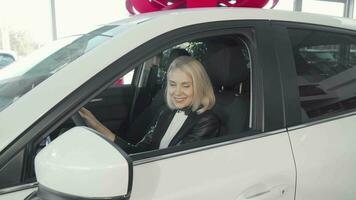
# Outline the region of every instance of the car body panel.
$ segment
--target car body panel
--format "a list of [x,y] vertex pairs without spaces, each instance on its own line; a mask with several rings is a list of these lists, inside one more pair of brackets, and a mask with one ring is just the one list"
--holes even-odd
[[355,140],[356,142],[355,125],[356,115],[353,115],[326,121],[322,123],[318,123],[308,126],[300,125],[302,126],[292,127],[289,131],[290,136],[298,173],[297,178],[297,196],[296,200],[309,199],[322,199],[326,200],[339,199],[354,199],[356,194],[354,189],[356,186],[356,175],[354,171],[356,167],[356,162],[355,158],[356,152]]
[[[199,199],[212,200],[220,199],[227,200],[247,199],[256,194],[256,198],[267,199],[271,199],[290,200],[294,199],[295,172],[295,168],[287,132],[280,132],[274,135],[269,135],[265,137],[233,143],[201,151],[185,154],[144,164],[134,166],[133,186],[131,199],[136,200],[164,200],[162,199],[179,200],[183,199],[190,200],[195,200]],[[283,194],[276,195],[272,192],[285,190]]]
[[[295,12],[279,10],[249,8],[226,8],[223,7],[219,8],[205,8],[183,9],[164,11],[155,12],[136,15],[135,17],[122,20],[112,23],[115,24],[121,24],[135,20],[150,21],[153,23],[160,21],[172,20],[173,17],[175,23],[171,25],[178,25],[186,20],[190,21],[185,23],[195,22],[196,23],[203,23],[207,21],[238,20],[270,20],[277,21],[294,22],[327,26],[355,30],[356,24],[355,20],[346,18],[316,14],[311,13]],[[192,17],[196,16],[196,18]]]
[[14,192],[2,194],[0,192],[0,199],[3,200],[23,200],[27,198],[25,197],[27,197],[33,192],[37,190],[38,189],[34,187],[34,188],[22,190],[19,190]]

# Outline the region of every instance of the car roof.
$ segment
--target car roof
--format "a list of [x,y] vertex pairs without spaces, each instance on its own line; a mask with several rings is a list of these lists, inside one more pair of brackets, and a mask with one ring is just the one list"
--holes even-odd
[[180,9],[165,11],[161,11],[136,15],[123,20],[112,23],[118,25],[126,23],[141,23],[146,21],[155,22],[161,21],[163,19],[171,19],[175,23],[176,23],[182,20],[190,20],[195,22],[199,22],[235,20],[265,20],[276,21],[293,22],[311,24],[335,27],[352,30],[356,30],[356,20],[345,18],[326,15],[307,13],[289,11],[268,9],[246,8],[234,8],[221,7],[217,8],[202,8]]

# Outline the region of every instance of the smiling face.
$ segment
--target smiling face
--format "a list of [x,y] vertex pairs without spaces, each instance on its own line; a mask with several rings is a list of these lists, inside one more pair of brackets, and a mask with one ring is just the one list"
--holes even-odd
[[167,93],[171,99],[172,103],[176,106],[175,107],[179,109],[184,108],[191,105],[192,104],[194,92],[193,87],[193,81],[191,77],[186,73],[179,69],[175,69],[169,73],[168,80],[168,93]]

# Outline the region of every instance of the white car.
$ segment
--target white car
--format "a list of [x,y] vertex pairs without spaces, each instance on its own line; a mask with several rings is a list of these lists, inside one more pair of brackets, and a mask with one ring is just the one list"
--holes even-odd
[[14,52],[10,51],[1,51],[0,49],[0,69],[1,69],[6,66],[14,62],[15,62],[16,58],[16,54]]
[[[356,133],[356,22],[352,20],[318,15],[259,9],[213,8],[209,9],[185,9],[140,15],[100,27],[89,33],[56,41],[50,46],[0,71],[0,200],[95,199],[169,200],[268,200],[315,200],[356,199]],[[219,137],[200,142],[130,155],[89,128],[85,127],[77,111],[84,106],[90,110],[108,127],[129,142],[134,143],[140,140],[163,102],[164,77],[174,49],[187,52],[203,63],[216,90],[216,105],[213,110],[219,116],[222,123],[222,130]]]

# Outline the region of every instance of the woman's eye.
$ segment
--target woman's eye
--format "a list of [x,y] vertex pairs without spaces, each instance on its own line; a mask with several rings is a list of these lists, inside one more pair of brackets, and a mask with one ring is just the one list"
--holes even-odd
[[191,86],[189,85],[183,85],[184,88],[189,88]]

